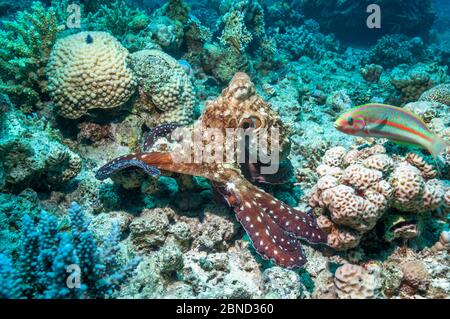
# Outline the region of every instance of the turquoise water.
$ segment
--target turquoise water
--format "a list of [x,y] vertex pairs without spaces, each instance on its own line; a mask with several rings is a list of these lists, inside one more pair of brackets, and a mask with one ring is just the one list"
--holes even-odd
[[[312,1],[225,0],[205,1],[24,1],[0,1],[0,298],[280,298],[449,298],[448,272],[450,183],[449,154],[450,132],[449,1]],[[375,112],[348,113],[352,108],[370,103]]]

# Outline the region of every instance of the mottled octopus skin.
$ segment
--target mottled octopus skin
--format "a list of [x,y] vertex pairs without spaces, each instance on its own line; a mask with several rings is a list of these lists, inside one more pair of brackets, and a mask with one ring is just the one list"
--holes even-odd
[[149,150],[153,145],[159,137],[165,136],[173,132],[177,128],[183,126],[178,124],[172,123],[168,123],[170,124],[163,124],[156,127],[151,130],[147,135],[143,144],[143,150]]
[[[236,163],[227,164],[219,163],[175,163],[170,153],[158,150],[127,155],[118,158],[103,166],[97,173],[96,178],[103,180],[123,169],[134,166],[143,169],[148,174],[154,176],[158,171],[174,172],[184,174],[204,177],[210,179],[218,193],[222,195],[228,204],[234,211],[237,218],[244,228],[258,253],[265,259],[270,259],[280,266],[287,268],[297,268],[303,266],[306,261],[299,238],[313,244],[323,244],[327,242],[327,236],[317,225],[315,218],[309,214],[290,207],[251,183],[244,176],[241,171],[241,167]],[[207,128],[221,128],[242,127],[241,125],[246,119],[251,118],[262,127],[277,126],[281,131],[282,147],[287,135],[276,113],[256,94],[254,86],[247,75],[243,73],[237,73],[228,86],[217,100],[209,103],[205,112],[199,120],[197,124]],[[151,133],[146,142],[144,149],[148,149],[153,144],[157,137],[173,131],[175,127],[170,124]],[[282,169],[282,176],[286,173]]]

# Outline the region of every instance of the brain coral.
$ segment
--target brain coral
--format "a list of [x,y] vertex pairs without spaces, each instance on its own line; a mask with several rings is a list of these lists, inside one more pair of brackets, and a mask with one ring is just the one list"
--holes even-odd
[[67,118],[76,119],[84,115],[88,110],[96,108],[105,109],[118,107],[127,102],[135,91],[135,82],[132,72],[127,66],[128,51],[112,36],[105,32],[81,32],[58,40],[52,51],[47,68],[47,74],[49,81],[48,88],[53,101],[59,108],[60,115]]
[[440,180],[436,180],[437,171],[420,156],[414,153],[409,153],[403,158],[393,158],[387,154],[383,146],[377,145],[361,150],[354,149],[347,151],[342,147],[334,147],[326,152],[321,163],[316,170],[320,178],[311,191],[309,202],[311,207],[321,209],[321,215],[318,219],[318,225],[328,233],[328,245],[338,250],[345,250],[356,247],[363,235],[373,228],[386,211],[391,207],[414,216],[424,212],[444,209],[446,205],[446,187]]
[[146,117],[146,124],[152,127],[162,123],[171,123],[188,124],[193,121],[193,111],[195,100],[192,83],[188,75],[181,65],[173,58],[169,55],[161,51],[155,50],[142,50],[131,55],[131,66],[137,78],[139,91],[139,99],[136,105],[136,109],[141,113],[147,113],[151,116]]

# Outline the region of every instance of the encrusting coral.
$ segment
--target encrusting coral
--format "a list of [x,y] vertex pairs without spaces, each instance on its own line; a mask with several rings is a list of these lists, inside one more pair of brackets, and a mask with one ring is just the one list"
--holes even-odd
[[419,100],[422,101],[436,102],[450,106],[450,84],[443,84],[433,87],[421,95]]
[[[328,245],[338,250],[345,250],[356,247],[359,243],[363,235],[374,227],[378,221],[389,208],[394,208],[399,211],[419,216],[425,212],[432,212],[449,205],[446,194],[450,191],[442,182],[436,179],[437,171],[419,155],[415,153],[409,153],[403,158],[393,158],[386,154],[385,148],[379,144],[362,150],[353,149],[349,151],[342,147],[335,147],[328,150],[323,157],[322,162],[317,168],[320,178],[311,191],[309,203],[314,208],[320,208],[321,214],[317,222],[328,234]],[[410,239],[411,233],[405,230],[404,234],[398,231],[394,236]]]
[[380,288],[379,273],[373,270],[368,270],[361,266],[350,264],[344,264],[336,270],[334,279],[335,289],[337,295],[339,299],[372,299],[377,297],[379,288]]
[[53,49],[47,66],[48,88],[53,101],[58,107],[59,115],[71,119],[78,119],[92,109],[106,109],[120,107],[128,101],[134,92],[136,85],[133,74],[127,65],[129,55],[127,50],[113,37],[107,32],[81,32],[58,40]]
[[193,122],[193,116],[195,100],[195,96],[193,90],[193,85],[188,75],[179,62],[164,52],[157,50],[143,50],[132,54],[130,64],[138,83],[139,98],[134,108],[139,112],[139,116],[145,119],[146,124],[151,127],[166,123],[177,123],[185,125]]
[[339,299],[373,299],[377,297],[380,286],[379,273],[374,270],[369,270],[357,265],[348,264],[344,264],[337,269],[334,278],[335,290]]
[[4,115],[4,120],[0,127],[1,136],[0,143],[0,189],[6,191],[12,191],[17,192],[29,187],[36,187],[39,189],[50,189],[61,188],[78,174],[81,170],[81,160],[79,156],[59,141],[55,132],[42,120],[25,116],[18,111],[12,109]]
[[45,8],[41,2],[34,2],[30,11],[17,12],[16,21],[2,21],[2,28],[0,32],[0,92],[8,94],[14,103],[20,106],[22,110],[29,112],[35,108],[35,106],[41,102],[47,92],[47,83],[45,75],[45,69],[52,47],[56,40],[58,30],[57,25],[58,18],[54,8]]

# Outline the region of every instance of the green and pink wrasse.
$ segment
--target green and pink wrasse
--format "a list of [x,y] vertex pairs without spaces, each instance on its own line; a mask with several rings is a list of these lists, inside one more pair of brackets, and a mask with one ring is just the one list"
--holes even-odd
[[450,145],[430,130],[427,126],[418,116],[411,112],[402,108],[389,105],[372,103],[356,107],[348,111],[339,117],[335,123],[335,128],[344,133],[357,136],[365,137],[386,138],[400,144],[422,148],[428,150],[436,160],[442,151]]

